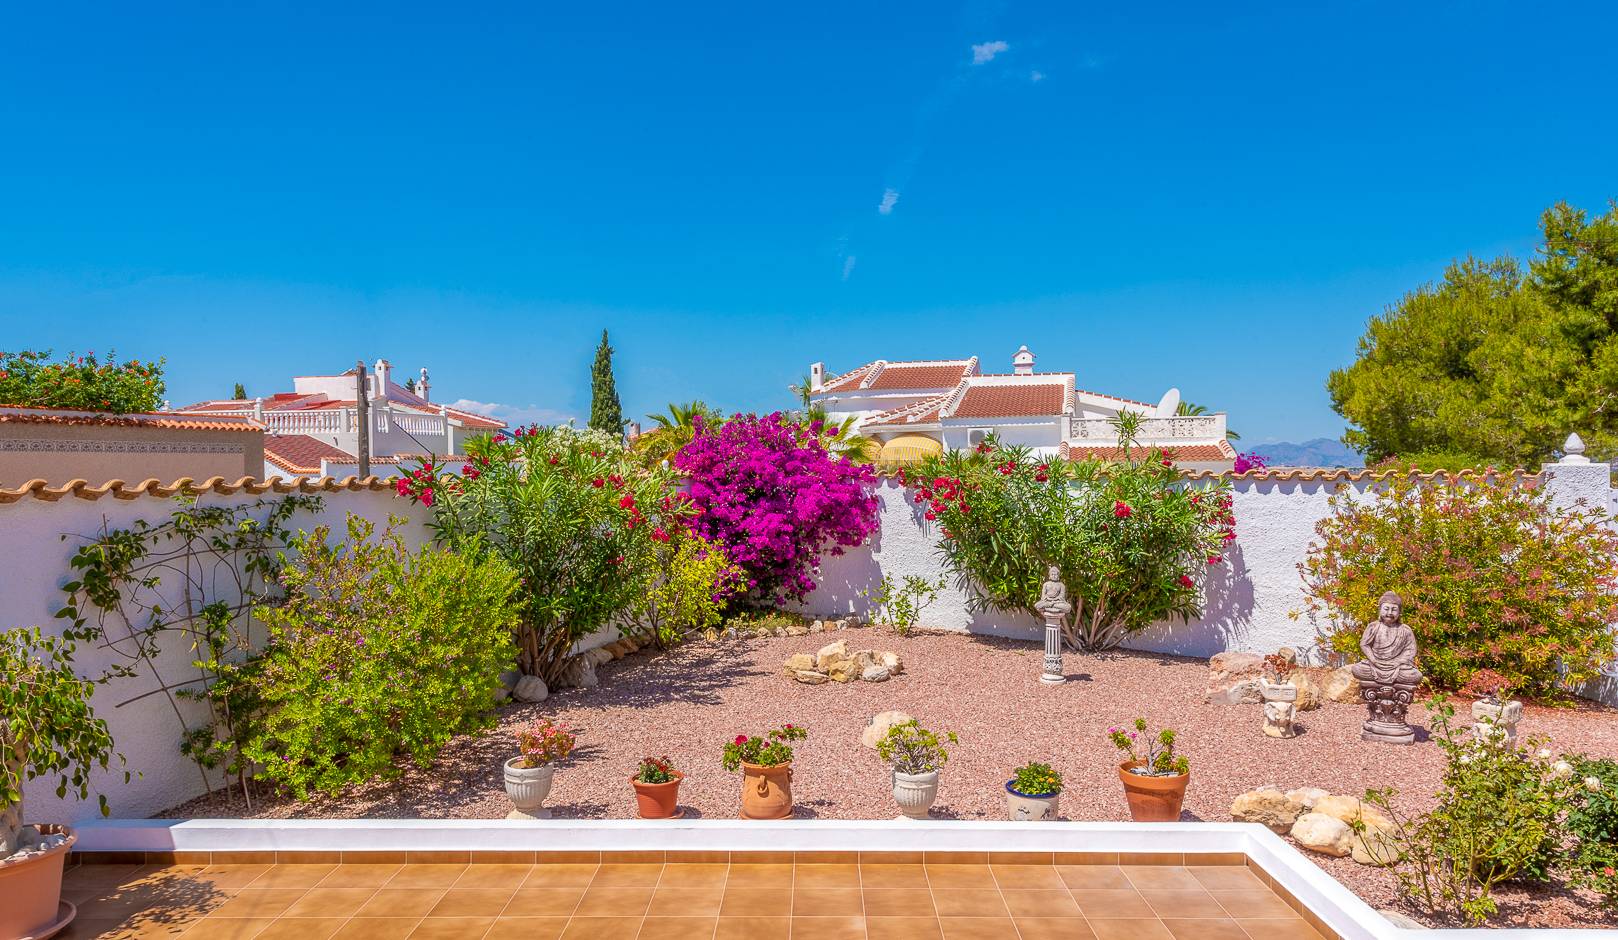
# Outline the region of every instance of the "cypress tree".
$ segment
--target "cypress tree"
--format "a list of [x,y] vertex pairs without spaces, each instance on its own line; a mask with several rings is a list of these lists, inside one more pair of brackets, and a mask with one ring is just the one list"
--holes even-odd
[[243,384],[238,382],[234,386],[232,398],[235,400],[245,400],[247,396],[245,388]]
[[621,436],[625,424],[619,399],[616,390],[612,366],[612,349],[608,343],[608,331],[604,329],[592,369],[592,400],[589,427]]

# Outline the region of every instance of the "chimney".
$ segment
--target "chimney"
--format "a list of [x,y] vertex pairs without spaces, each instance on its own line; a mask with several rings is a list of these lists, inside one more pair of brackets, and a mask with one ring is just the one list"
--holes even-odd
[[428,370],[424,367],[419,371],[419,380],[416,390],[416,394],[424,401],[430,401],[429,392]]
[[1013,358],[1014,373],[1018,375],[1030,375],[1034,373],[1034,366],[1035,358],[1026,345],[1022,345]]
[[810,392],[818,392],[824,387],[825,367],[823,362],[815,362],[810,365]]
[[387,360],[378,358],[373,368],[375,379],[371,396],[372,400],[385,400],[387,396],[387,390],[390,379],[391,364]]

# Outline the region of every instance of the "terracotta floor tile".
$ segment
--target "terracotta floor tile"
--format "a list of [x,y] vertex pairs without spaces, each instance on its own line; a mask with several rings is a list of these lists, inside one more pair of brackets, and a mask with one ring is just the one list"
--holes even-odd
[[1156,918],[1156,913],[1138,892],[1133,890],[1093,889],[1076,889],[1069,892],[1086,918]]
[[534,866],[522,887],[546,887],[587,886],[593,880],[598,864],[565,863],[563,864],[539,864]]
[[1007,865],[1005,866],[991,866],[991,870],[999,887],[1003,889],[1055,889],[1066,890],[1066,885],[1053,865]]
[[1187,869],[1206,890],[1269,890],[1265,884],[1252,869],[1244,866],[1196,866]]
[[405,864],[384,886],[391,888],[448,888],[458,880],[469,866],[449,864]]
[[1199,889],[1203,886],[1188,869],[1176,866],[1121,866],[1122,870],[1137,890],[1192,890]]
[[252,864],[223,864],[207,866],[201,873],[191,876],[195,880],[208,883],[222,890],[234,890],[246,887],[269,870],[273,866]]
[[117,885],[136,879],[140,873],[156,870],[159,866],[148,866],[140,864],[126,864],[98,865],[80,865],[64,871],[64,884],[104,884]]
[[1001,893],[1012,916],[1033,917],[1080,917],[1080,909],[1071,894],[1065,890],[1003,890]]
[[1068,889],[1132,889],[1133,885],[1121,869],[1115,866],[1095,865],[1080,865],[1076,866],[1056,866],[1057,874]]
[[574,917],[642,917],[648,908],[653,891],[651,887],[592,887],[587,889],[574,913]]
[[306,893],[304,889],[245,889],[220,906],[210,915],[210,919],[225,918],[251,918],[280,916]]
[[939,922],[944,940],[1016,940],[1018,933],[1010,917],[969,917],[940,917]]
[[1160,920],[1144,918],[1132,919],[1090,919],[1089,925],[1097,940],[1174,940],[1173,936]]
[[569,921],[561,936],[561,940],[635,940],[642,923],[642,917],[575,917]]
[[925,888],[929,885],[924,867],[919,864],[872,864],[861,866],[860,870],[862,887],[867,889],[878,888]]
[[514,894],[516,889],[504,888],[450,888],[426,914],[428,918],[451,917],[495,917],[500,915]]
[[862,891],[857,887],[802,887],[801,884],[793,890],[792,907],[792,916],[831,917],[861,916],[863,912]]
[[319,883],[318,887],[363,887],[380,888],[395,875],[403,866],[395,864],[348,864],[338,866]]
[[942,934],[938,919],[931,917],[866,917],[867,937],[871,940],[942,940]]
[[789,864],[754,863],[730,864],[726,887],[789,887],[793,881],[793,866]]
[[249,886],[255,888],[314,888],[338,866],[317,864],[309,865],[275,865],[252,881]]
[[354,919],[347,922],[333,935],[332,940],[406,940],[421,919],[412,917],[396,917],[394,918],[376,918]]
[[716,887],[690,888],[672,888],[659,886],[654,891],[646,916],[665,918],[715,917],[719,915],[724,892],[724,888]]
[[664,865],[659,864],[602,864],[591,883],[591,887],[652,887],[659,883]]
[[721,916],[717,922],[714,940],[789,940],[791,920],[787,917],[731,917]]
[[861,883],[859,866],[854,864],[808,864],[796,866],[794,886],[814,888],[831,887],[858,887]]
[[463,888],[507,889],[513,891],[522,886],[535,866],[518,864],[476,864],[468,866],[462,875],[451,887]]
[[721,917],[788,917],[791,911],[792,892],[788,887],[728,887],[724,889],[721,909],[719,913]]
[[696,888],[723,887],[726,883],[729,864],[677,863],[665,865],[658,887]]
[[[371,888],[326,888],[316,887],[306,891],[279,916],[286,917],[339,917],[346,918],[355,914],[378,892]],[[406,912],[399,912],[397,916],[406,916]]]
[[481,938],[494,923],[494,916],[470,917],[451,916],[453,917],[429,917],[422,920],[408,936],[412,940],[468,940],[468,938]]
[[1177,940],[1251,940],[1236,920],[1226,918],[1164,918],[1162,922]]
[[98,940],[124,937],[121,920],[110,918],[86,918],[79,915],[65,930],[57,934],[54,940]]
[[274,922],[274,918],[227,918],[217,919],[209,918],[197,922],[180,935],[185,940],[249,940],[265,930]]
[[1020,918],[1013,918],[1021,940],[1093,940],[1094,934],[1085,919],[1064,917],[1056,918]]
[[515,892],[502,913],[502,917],[559,916],[572,916],[586,890],[583,886],[561,887],[533,887],[526,885]]
[[[498,917],[483,940],[558,940],[569,921],[567,917],[520,917]],[[699,940],[699,938],[681,938],[681,940]]]
[[1159,917],[1206,918],[1219,918],[1227,916],[1225,909],[1205,890],[1159,890],[1143,889],[1139,892]]
[[988,865],[965,865],[943,864],[925,866],[926,875],[929,885],[935,889],[942,887],[947,888],[961,887],[974,888],[985,888],[998,886]]
[[866,932],[865,919],[860,916],[848,916],[794,916],[791,920],[791,935],[799,940],[866,940]]
[[637,940],[711,940],[717,926],[717,917],[674,916],[670,917],[648,916],[641,925]]
[[939,917],[1009,917],[1009,911],[998,889],[972,888],[943,889],[933,892],[933,900]]
[[[383,888],[374,892],[369,888],[329,888],[334,891],[372,891],[370,895],[353,912],[353,917],[425,917],[443,895],[443,888]],[[293,910],[287,914],[298,911],[298,904],[293,904]]]
[[936,913],[931,892],[923,889],[868,889],[863,892],[866,917],[915,917],[936,918]]
[[1321,940],[1321,935],[1303,918],[1294,915],[1290,917],[1238,918],[1238,922],[1251,937],[1267,940]]
[[1291,918],[1297,916],[1296,912],[1280,897],[1268,889],[1260,891],[1221,891],[1211,892],[1226,913],[1239,920],[1253,918]]
[[265,930],[257,935],[255,940],[327,940],[346,923],[347,917],[326,917],[286,918],[279,918]]

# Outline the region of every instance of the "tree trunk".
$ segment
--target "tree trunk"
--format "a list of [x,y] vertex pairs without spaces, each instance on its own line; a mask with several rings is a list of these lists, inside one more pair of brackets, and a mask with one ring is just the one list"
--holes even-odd
[[[0,861],[15,853],[19,849],[20,833],[23,826],[22,807],[22,800],[20,795],[15,803],[0,804]],[[4,758],[6,775],[22,782],[22,765],[21,761],[22,747],[21,742],[13,742]]]

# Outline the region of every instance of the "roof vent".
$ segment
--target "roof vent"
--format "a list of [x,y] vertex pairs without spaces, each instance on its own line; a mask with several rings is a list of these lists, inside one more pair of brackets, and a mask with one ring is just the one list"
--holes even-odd
[[1013,358],[1013,365],[1014,373],[1020,375],[1030,375],[1034,373],[1035,356],[1031,353],[1026,345],[1022,345]]

